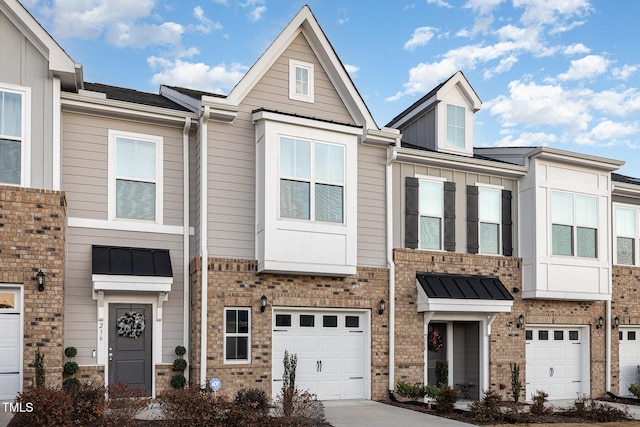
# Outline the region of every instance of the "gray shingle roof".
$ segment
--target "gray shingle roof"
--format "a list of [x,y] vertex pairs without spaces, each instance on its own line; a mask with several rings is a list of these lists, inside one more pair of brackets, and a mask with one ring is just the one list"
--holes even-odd
[[189,111],[188,109],[158,94],[143,92],[132,89],[125,88],[98,83],[94,83],[84,82],[84,88],[85,90],[97,92],[106,94],[107,99],[115,100],[157,107],[183,111]]

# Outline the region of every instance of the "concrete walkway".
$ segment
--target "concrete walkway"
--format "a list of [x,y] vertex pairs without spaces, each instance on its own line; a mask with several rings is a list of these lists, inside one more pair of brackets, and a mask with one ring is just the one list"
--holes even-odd
[[450,427],[455,427],[470,426],[471,424],[465,423],[394,406],[368,400],[347,400],[345,401],[323,401],[327,421],[335,427],[358,427],[365,426],[369,427],[384,426],[384,427],[405,425],[409,426],[432,425]]
[[13,417],[13,414],[10,412],[5,412],[4,407],[4,405],[0,404],[0,427],[6,427],[9,423]]

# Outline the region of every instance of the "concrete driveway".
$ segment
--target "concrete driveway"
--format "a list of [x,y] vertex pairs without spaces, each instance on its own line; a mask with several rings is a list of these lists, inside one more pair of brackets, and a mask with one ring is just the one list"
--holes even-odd
[[345,400],[341,401],[323,401],[327,421],[335,427],[358,427],[365,426],[369,427],[384,426],[384,427],[405,425],[416,426],[429,425],[451,427],[471,426],[471,424],[464,423],[415,411],[368,400]]

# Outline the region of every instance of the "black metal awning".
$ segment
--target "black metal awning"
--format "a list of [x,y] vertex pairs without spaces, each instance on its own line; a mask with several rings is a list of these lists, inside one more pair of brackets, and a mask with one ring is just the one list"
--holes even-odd
[[467,300],[492,300],[511,301],[514,299],[498,277],[432,273],[418,272],[416,276],[418,282],[428,298]]
[[169,250],[163,249],[136,248],[126,247],[104,246],[92,245],[92,274],[97,275],[121,275],[142,276],[173,277],[170,255]]

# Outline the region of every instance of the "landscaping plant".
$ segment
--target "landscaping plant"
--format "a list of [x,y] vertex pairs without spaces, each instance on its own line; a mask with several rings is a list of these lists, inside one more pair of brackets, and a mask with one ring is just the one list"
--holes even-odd
[[628,389],[636,398],[640,399],[640,387],[635,384],[631,384],[628,388]]
[[458,391],[448,386],[440,389],[438,392],[436,399],[437,411],[446,414],[450,413],[454,411],[455,404],[458,399]]
[[512,394],[514,402],[514,410],[518,411],[517,408],[522,390],[522,383],[520,377],[520,366],[516,363],[510,364],[511,376],[511,380]]
[[44,354],[40,353],[39,349],[36,349],[35,356],[34,366],[35,370],[35,387],[45,387],[45,377],[44,358]]
[[552,409],[547,407],[546,404],[548,400],[548,394],[541,390],[537,390],[535,394],[531,396],[533,402],[530,406],[530,412],[535,415],[541,415],[552,412]]
[[435,398],[438,392],[438,388],[432,385],[426,385],[422,383],[418,383],[410,384],[406,382],[402,381],[398,381],[396,388],[399,395],[411,399],[412,401],[416,401],[427,396]]
[[448,386],[448,361],[438,360],[437,359],[435,367],[435,372],[436,386],[439,388],[443,388]]

